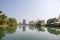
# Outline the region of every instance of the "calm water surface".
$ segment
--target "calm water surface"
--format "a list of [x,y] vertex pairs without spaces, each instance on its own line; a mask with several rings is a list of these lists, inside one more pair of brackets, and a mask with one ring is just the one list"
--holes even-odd
[[60,40],[60,28],[56,28],[48,27],[41,27],[37,28],[32,26],[28,26],[22,25],[21,26],[13,27],[4,28],[0,28],[0,40]]

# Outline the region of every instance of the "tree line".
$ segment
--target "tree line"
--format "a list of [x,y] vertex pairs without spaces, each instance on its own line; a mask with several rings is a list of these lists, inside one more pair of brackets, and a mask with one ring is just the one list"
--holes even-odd
[[7,16],[1,11],[0,12],[0,27],[3,26],[12,26],[17,25],[17,20],[14,18],[10,18]]

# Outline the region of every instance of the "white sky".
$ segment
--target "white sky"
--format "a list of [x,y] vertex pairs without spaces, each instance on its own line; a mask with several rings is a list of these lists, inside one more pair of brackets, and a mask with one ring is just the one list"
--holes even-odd
[[17,19],[17,20],[22,22],[23,19],[26,19],[27,21],[27,22],[31,20],[35,20],[39,18],[40,19],[45,19],[46,20],[50,18],[57,17],[59,16],[60,12],[60,0],[0,0],[0,6],[1,4],[0,9],[1,10],[3,10],[7,16],[8,14],[9,17],[13,17]]

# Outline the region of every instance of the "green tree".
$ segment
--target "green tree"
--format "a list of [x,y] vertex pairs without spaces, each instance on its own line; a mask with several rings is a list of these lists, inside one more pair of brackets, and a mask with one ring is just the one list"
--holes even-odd
[[17,22],[15,18],[8,18],[1,10],[0,12],[0,25],[3,27],[5,27],[13,25],[17,25]]
[[49,24],[53,22],[53,23],[58,22],[58,19],[56,18],[51,18],[53,19],[48,19],[47,22]]
[[0,15],[2,12],[3,11],[0,11]]
[[[54,25],[56,24],[57,21],[58,23],[58,19],[56,18],[51,18],[53,19],[48,19],[47,22],[48,25]],[[52,24],[52,23],[53,23],[54,24]]]
[[44,21],[43,20],[39,20],[36,24],[36,26],[41,26],[41,25]]
[[8,24],[11,25],[17,25],[17,22],[15,18],[8,18]]
[[0,11],[0,25],[4,25],[2,24],[7,23],[7,16],[4,16],[6,15],[1,12],[3,11]]

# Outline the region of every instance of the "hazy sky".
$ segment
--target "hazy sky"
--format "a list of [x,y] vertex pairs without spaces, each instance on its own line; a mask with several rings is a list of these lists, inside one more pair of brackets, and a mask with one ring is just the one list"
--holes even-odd
[[27,21],[32,20],[39,19],[37,18],[41,19],[45,19],[45,20],[49,18],[58,17],[60,13],[60,0],[0,0],[0,10],[1,10],[7,15],[10,17],[14,17],[15,18],[19,21],[23,21],[21,20],[26,19]]

